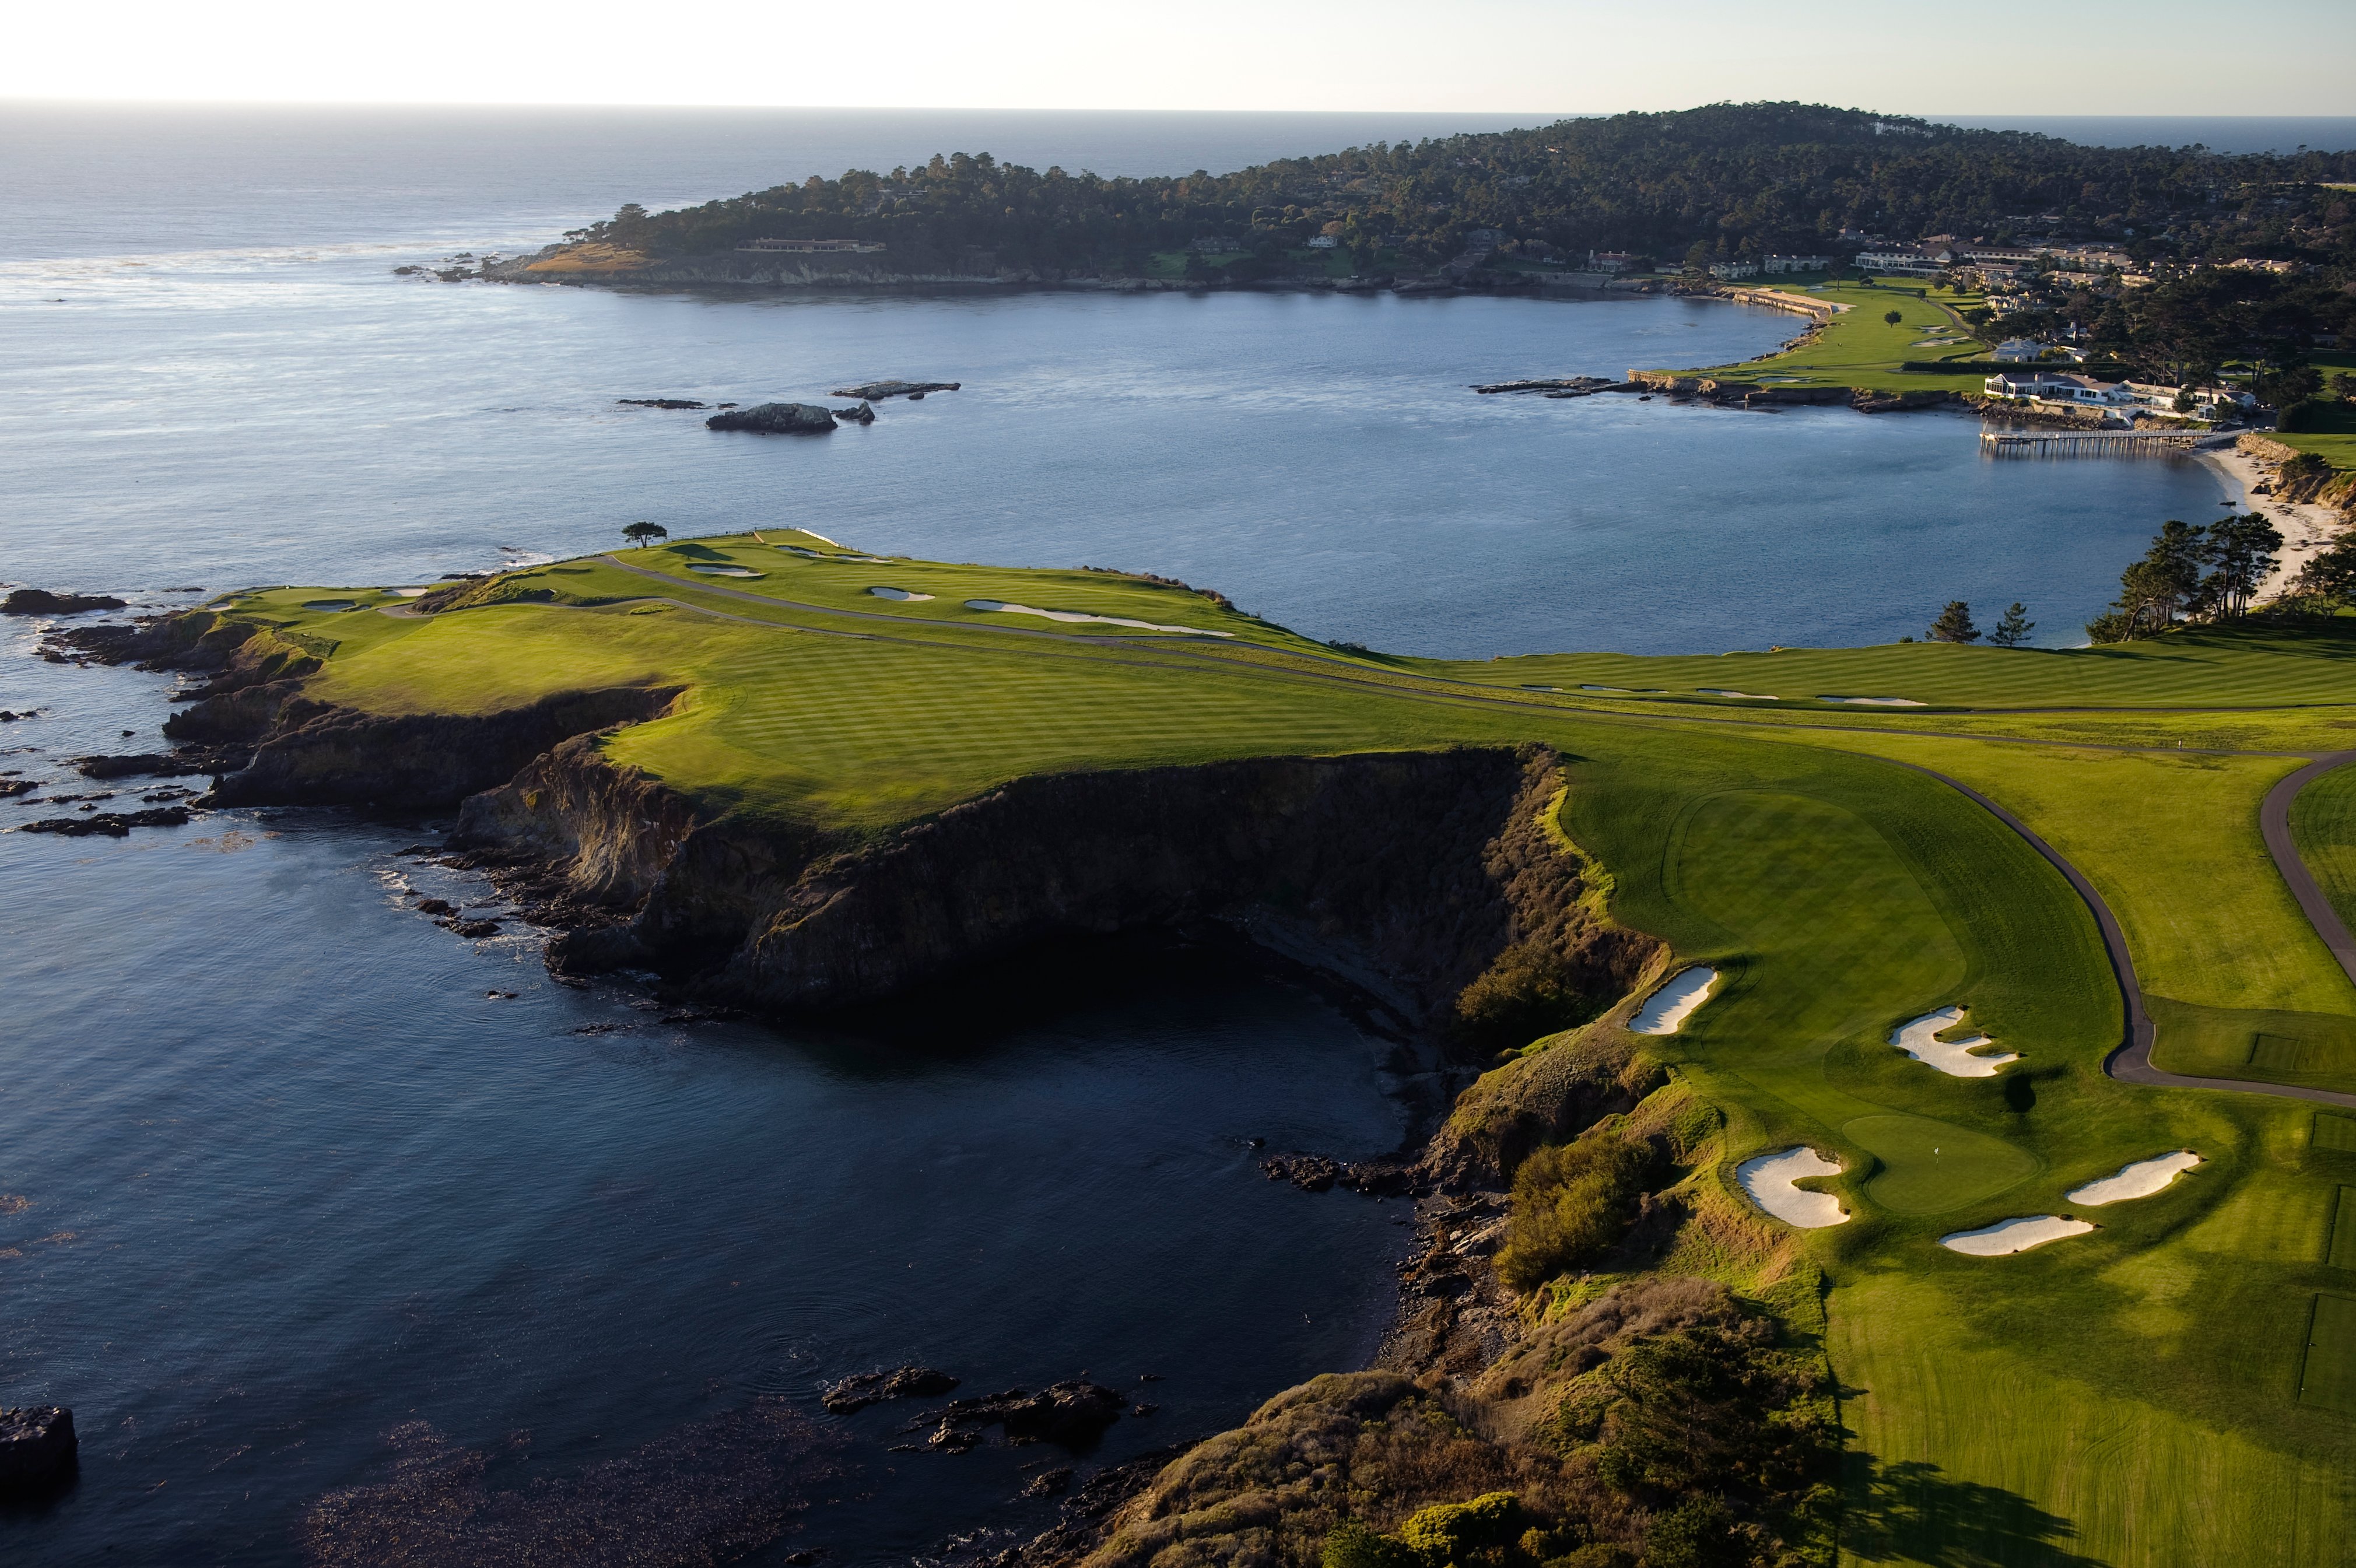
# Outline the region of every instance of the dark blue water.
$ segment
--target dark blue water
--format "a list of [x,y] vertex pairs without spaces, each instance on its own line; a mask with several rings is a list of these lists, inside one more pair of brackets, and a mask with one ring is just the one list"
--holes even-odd
[[[919,1360],[963,1375],[972,1393],[1088,1374],[1164,1407],[1116,1425],[1097,1459],[1111,1460],[1239,1421],[1260,1398],[1316,1371],[1363,1363],[1382,1327],[1401,1208],[1267,1182],[1246,1139],[1363,1156],[1394,1147],[1406,1125],[1383,1070],[1387,1051],[1307,993],[1207,955],[1131,956],[1018,989],[851,1033],[669,1023],[643,997],[553,986],[525,934],[466,944],[402,905],[404,890],[497,902],[482,884],[394,854],[419,836],[325,813],[226,814],[118,841],[0,835],[0,1403],[70,1402],[84,1435],[80,1487],[50,1514],[0,1518],[0,1559],[33,1563],[293,1562],[295,1527],[318,1497],[389,1475],[391,1432],[416,1421],[499,1458],[498,1490],[569,1477],[777,1392],[815,1419],[817,1385],[850,1371]],[[825,1426],[842,1473],[787,1545],[828,1545],[843,1563],[904,1562],[975,1530],[1043,1527],[1054,1505],[1012,1501],[1039,1450],[991,1447],[959,1457],[888,1454],[909,1408],[886,1405]],[[160,718],[155,677],[31,665],[16,646],[0,672],[0,707],[48,706],[58,717],[8,725],[0,766],[54,777],[59,758]]]

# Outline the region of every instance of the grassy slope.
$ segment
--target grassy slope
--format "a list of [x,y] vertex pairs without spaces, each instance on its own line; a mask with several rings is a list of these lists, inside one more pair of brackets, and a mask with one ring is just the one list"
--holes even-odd
[[[1343,656],[1173,589],[1099,575],[809,559],[744,538],[629,554],[669,573],[661,584],[594,561],[523,572],[480,590],[485,605],[429,618],[302,611],[316,590],[252,595],[250,612],[333,651],[319,694],[378,710],[495,708],[562,688],[661,677],[691,688],[680,712],[612,738],[614,754],[736,809],[877,829],[1023,773],[1287,752],[1543,739],[1574,758],[1569,830],[1615,869],[1622,916],[1724,966],[1728,984],[1671,1044],[1692,1083],[1730,1115],[1730,1157],[1805,1140],[1841,1154],[1851,1223],[1807,1238],[1832,1283],[1829,1338],[1855,1441],[1848,1546],[1860,1562],[2342,1563],[2356,1529],[2356,1424],[2298,1395],[2329,1386],[2347,1348],[2303,1353],[2318,1294],[2356,1292],[2356,1276],[2326,1265],[2334,1201],[2356,1158],[2308,1149],[2312,1112],[2288,1103],[2127,1087],[2100,1074],[2119,1016],[2091,922],[2061,880],[1976,805],[1867,752],[1921,762],[1965,778],[2020,813],[2094,877],[2126,923],[2146,985],[2185,1011],[2162,1022],[2162,1061],[2251,1074],[2272,1069],[2181,1059],[2285,1028],[2347,1040],[2356,1004],[2282,890],[2255,837],[2256,800],[2297,759],[2107,751],[1922,732],[2068,729],[2076,741],[2216,731],[2346,744],[2344,696],[2345,632],[2207,637],[2075,655],[1915,647],[1673,661],[1579,656],[1471,666]],[[2069,1211],[2063,1190],[2136,1158],[2190,1145],[2208,1162],[2161,1197],[2096,1211],[2102,1230],[2015,1259],[1967,1259],[1937,1247],[1937,1235],[2016,1214]],[[1995,1080],[1949,1080],[1882,1043],[1895,1022],[1951,1001],[2026,1061]],[[964,609],[975,596],[1238,634],[1235,638],[1059,635],[1080,628]],[[1690,693],[1698,686],[1918,696],[1951,706],[1931,714],[1725,703]],[[1676,702],[1522,692],[1536,667],[1689,690]],[[683,568],[723,560],[766,573],[716,587]],[[2337,817],[2307,813],[2309,839],[2345,843]],[[876,582],[936,595],[916,604],[874,599]]]

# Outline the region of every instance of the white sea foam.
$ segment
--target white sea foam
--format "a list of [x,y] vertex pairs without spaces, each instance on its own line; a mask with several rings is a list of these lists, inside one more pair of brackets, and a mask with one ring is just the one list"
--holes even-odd
[[1718,976],[1715,969],[1699,965],[1688,967],[1671,976],[1643,1003],[1627,1026],[1632,1032],[1648,1035],[1675,1034],[1687,1017],[1702,1004]]

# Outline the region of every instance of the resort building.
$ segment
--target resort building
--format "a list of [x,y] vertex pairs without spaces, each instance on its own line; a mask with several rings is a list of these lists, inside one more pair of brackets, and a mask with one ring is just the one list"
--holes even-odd
[[1336,236],[1329,234],[1320,234],[1311,238],[1307,242],[1308,249],[1331,250],[1338,248],[1339,240]]
[[1915,250],[1890,249],[1862,251],[1856,258],[1856,265],[1859,271],[1870,274],[1893,274],[1933,277],[1945,269],[1941,263]]
[[1829,271],[1833,263],[1829,256],[1785,255],[1770,255],[1762,261],[1761,269],[1764,273],[1811,272]]
[[741,252],[803,254],[861,253],[880,252],[887,249],[883,242],[843,239],[809,240],[764,238],[754,240],[736,248]]
[[1761,270],[1759,263],[1747,261],[1730,261],[1712,264],[1708,269],[1710,275],[1721,281],[1734,281],[1758,276]]
[[1588,270],[1609,272],[1620,272],[1627,270],[1633,265],[1635,259],[1632,253],[1619,252],[1599,252],[1590,251]]
[[1984,390],[1987,395],[2036,405],[2093,410],[2105,413],[2133,411],[2139,405],[2137,396],[2124,383],[2110,383],[2080,374],[2046,370],[2003,371],[1984,379]]
[[2016,338],[2003,341],[1993,351],[1991,357],[1998,363],[2025,363],[2036,361],[2044,352],[2046,345],[2031,340]]

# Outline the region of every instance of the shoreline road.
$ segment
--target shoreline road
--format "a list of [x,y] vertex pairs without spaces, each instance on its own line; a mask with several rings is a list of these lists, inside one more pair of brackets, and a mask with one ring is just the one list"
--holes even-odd
[[[2156,1035],[2119,923],[2091,882],[2073,866],[2006,808],[1958,780],[1919,764],[1897,763],[1953,788],[1993,815],[2065,876],[2095,919],[2126,1006],[2126,1039],[2103,1061],[2105,1073],[2117,1081],[2152,1086],[2201,1089],[2276,1096],[2356,1109],[2356,1093],[2253,1081],[2202,1078],[2174,1073],[2154,1067],[2150,1059]],[[2286,822],[2288,800],[2297,790],[2284,788],[2295,780],[2300,784],[2338,763],[2329,759],[2297,772],[2269,794],[2265,810],[2271,811],[2280,796],[2283,847],[2275,855],[2286,878],[2294,866],[2309,887],[2315,885],[2289,845]],[[2356,752],[2338,753],[2339,763],[2356,759]],[[2345,929],[2332,914],[2332,921],[2345,938]],[[2275,835],[2267,832],[2269,849],[2275,848]],[[2347,963],[2347,949],[2333,949]]]
[[2306,786],[2326,773],[2356,761],[2356,750],[2326,754],[2284,778],[2268,793],[2262,805],[2260,817],[2263,838],[2283,878],[2312,925],[2352,982],[2356,984],[2356,938],[2335,910],[2299,856],[2289,828],[2288,817],[2293,801]]

